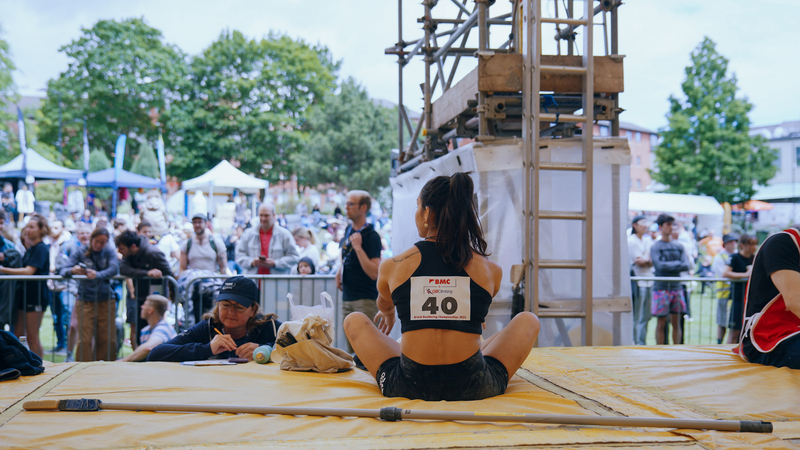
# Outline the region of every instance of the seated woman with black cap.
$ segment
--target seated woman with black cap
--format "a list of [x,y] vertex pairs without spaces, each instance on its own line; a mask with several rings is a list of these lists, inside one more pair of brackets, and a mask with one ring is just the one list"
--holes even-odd
[[[441,176],[428,181],[418,196],[415,220],[421,241],[405,252],[381,263],[377,280],[379,313],[373,318],[378,327],[363,313],[352,313],[344,321],[344,330],[358,357],[376,379],[384,396],[437,401],[477,400],[503,394],[510,378],[526,359],[538,335],[540,321],[530,312],[520,313],[501,331],[483,341],[481,337],[490,303],[500,288],[502,269],[487,258],[486,246],[473,198],[473,182],[467,173],[457,173],[451,177]],[[400,344],[387,336],[395,322],[397,315],[400,319],[403,335]]]
[[169,361],[176,362],[215,359],[224,359],[235,357],[252,360],[254,350],[262,345],[274,345],[277,330],[280,326],[276,314],[271,313],[264,315],[259,312],[258,289],[254,281],[241,276],[228,278],[222,286],[212,309],[204,315],[202,321],[169,341],[154,348],[148,356],[148,361]]

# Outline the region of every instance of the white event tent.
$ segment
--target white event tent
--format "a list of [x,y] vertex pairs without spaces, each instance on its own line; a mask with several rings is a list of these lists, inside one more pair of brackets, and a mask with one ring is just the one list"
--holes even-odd
[[0,166],[0,178],[17,178],[26,179],[28,176],[32,176],[36,179],[57,179],[71,181],[76,183],[83,176],[83,172],[79,170],[69,169],[61,166],[48,160],[32,149],[27,149],[27,162],[22,154],[17,156],[5,165]]
[[717,236],[721,236],[723,223],[724,209],[717,200],[712,197],[693,195],[645,192],[630,192],[628,208],[633,211],[646,211],[662,213],[680,213],[697,215],[698,221],[697,225],[698,230],[713,229]]
[[238,190],[244,193],[253,194],[257,193],[261,189],[269,189],[269,181],[256,178],[241,171],[235,167],[226,160],[222,160],[219,164],[201,176],[183,182],[181,187],[187,194],[191,191],[201,190],[209,193],[209,213],[214,211],[214,204],[213,197],[214,193],[228,194],[232,194],[234,190]]

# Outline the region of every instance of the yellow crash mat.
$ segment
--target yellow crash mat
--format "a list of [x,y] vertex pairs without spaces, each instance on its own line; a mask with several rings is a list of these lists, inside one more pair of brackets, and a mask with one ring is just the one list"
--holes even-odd
[[[196,367],[169,363],[90,363],[50,365],[44,374],[0,384],[0,448],[193,448],[216,445],[233,448],[259,448],[279,446],[298,448],[521,448],[530,447],[598,449],[651,448],[725,449],[800,448],[800,371],[751,365],[730,354],[730,347],[676,347],[550,348],[533,350],[520,371],[512,378],[506,394],[491,399],[469,402],[431,402],[383,397],[369,373],[358,370],[337,374],[281,372],[276,364]],[[20,407],[25,400],[41,399],[96,398],[106,402],[315,407],[376,409],[392,406],[413,410],[497,412],[521,413],[769,420],[775,423],[776,433],[762,434],[687,430],[645,429],[529,424],[406,420],[388,423],[372,418],[291,416],[269,416],[250,414],[168,413],[122,411],[74,412],[27,412]]]

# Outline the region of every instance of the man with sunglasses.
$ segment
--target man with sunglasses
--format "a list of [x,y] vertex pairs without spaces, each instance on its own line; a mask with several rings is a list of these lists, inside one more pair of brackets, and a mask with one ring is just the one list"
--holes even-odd
[[228,278],[222,286],[212,309],[203,316],[203,320],[169,341],[154,348],[148,356],[148,361],[170,361],[175,362],[217,359],[240,358],[252,360],[254,350],[262,345],[274,345],[279,324],[275,313],[261,314],[258,301],[259,291],[254,281],[241,276]]

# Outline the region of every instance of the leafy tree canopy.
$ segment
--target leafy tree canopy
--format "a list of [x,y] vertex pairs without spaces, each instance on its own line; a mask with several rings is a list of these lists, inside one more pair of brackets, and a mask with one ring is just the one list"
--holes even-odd
[[139,148],[138,156],[134,161],[131,167],[130,171],[134,173],[153,178],[160,178],[157,156],[153,147],[146,143],[140,143]]
[[82,153],[82,118],[87,118],[90,148],[103,150],[111,155],[118,134],[154,140],[158,136],[159,114],[180,99],[180,88],[185,82],[188,69],[183,53],[175,47],[164,43],[161,32],[145,24],[142,19],[129,19],[124,21],[102,20],[89,29],[82,29],[82,36],[59,49],[69,57],[68,69],[57,78],[48,82],[46,99],[42,107],[43,116],[41,140],[54,146],[58,146],[59,104],[61,100],[64,154],[66,160],[74,160]]
[[323,102],[310,112],[306,129],[307,133],[303,152],[293,155],[299,183],[312,186],[334,182],[337,187],[366,190],[376,196],[380,188],[388,184],[390,172],[390,152],[397,140],[396,111],[376,104],[368,96],[366,91],[354,79],[350,78],[341,84],[338,94],[326,96]]
[[16,68],[10,56],[10,47],[8,43],[2,39],[2,26],[0,26],[0,163],[6,163],[10,158],[10,131],[5,123],[13,119],[13,115],[6,114],[6,106],[12,102],[15,96],[15,92],[12,73]]
[[170,166],[170,173],[185,178],[200,175],[223,159],[237,158],[243,171],[276,181],[293,172],[290,156],[298,151],[303,136],[296,131],[302,127],[307,108],[334,88],[339,63],[333,61],[328,49],[272,33],[263,40],[248,40],[240,31],[223,32],[217,41],[191,62],[191,88],[180,108],[173,108],[169,113],[172,126],[166,138],[171,141],[174,158]]
[[[15,92],[12,73],[16,68],[10,56],[10,46],[6,41],[0,38],[0,114],[5,114],[5,108],[9,102],[10,99],[13,99]],[[0,37],[2,36],[2,26],[0,26]],[[0,118],[6,119],[4,116]]]
[[764,137],[748,135],[750,124],[748,114],[753,106],[745,98],[736,98],[737,84],[736,76],[727,76],[728,60],[717,52],[715,43],[707,37],[691,54],[692,64],[685,69],[686,79],[681,87],[685,96],[683,100],[670,96],[669,126],[661,130],[663,141],[655,150],[658,170],[652,173],[653,179],[669,187],[667,191],[673,193],[707,195],[712,196],[721,202],[737,203],[750,199],[755,193],[754,184],[764,185],[775,175],[776,169],[773,163],[777,157],[775,151],[766,146]]
[[112,167],[111,161],[108,157],[105,152],[101,150],[97,149],[90,151],[90,155],[89,168],[90,172],[95,172],[107,169]]

